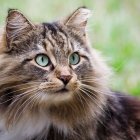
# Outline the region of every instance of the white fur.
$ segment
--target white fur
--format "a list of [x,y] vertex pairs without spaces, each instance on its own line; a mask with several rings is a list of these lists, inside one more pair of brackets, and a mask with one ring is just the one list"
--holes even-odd
[[47,135],[47,131],[50,126],[50,122],[46,116],[42,114],[41,116],[40,114],[41,117],[26,119],[28,118],[23,118],[25,119],[10,129],[8,130],[6,129],[4,124],[5,124],[4,120],[1,120],[0,123],[0,140],[25,140],[27,138],[31,138],[42,132],[45,128],[46,132]]

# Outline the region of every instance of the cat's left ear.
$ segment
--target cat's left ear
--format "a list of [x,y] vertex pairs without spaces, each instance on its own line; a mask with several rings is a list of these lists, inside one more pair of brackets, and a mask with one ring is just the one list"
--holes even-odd
[[86,29],[86,27],[88,19],[91,15],[91,14],[90,10],[84,7],[81,7],[79,8],[75,11],[67,18],[64,20],[64,25],[65,25],[69,28],[73,30],[73,29],[81,34],[83,34],[84,36]]
[[26,34],[34,28],[34,25],[19,11],[14,9],[10,9],[8,12],[8,14],[6,22],[6,36],[7,44],[9,44],[16,39],[19,39],[17,38],[21,37]]

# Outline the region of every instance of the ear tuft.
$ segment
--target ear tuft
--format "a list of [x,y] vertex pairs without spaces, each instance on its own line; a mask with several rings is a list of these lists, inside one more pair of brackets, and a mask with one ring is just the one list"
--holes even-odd
[[19,11],[17,9],[13,9],[9,8],[8,10],[8,14],[13,11]]
[[91,15],[91,14],[90,10],[85,7],[81,7],[79,8],[64,21],[64,25],[78,29],[82,31],[86,31],[85,30],[87,23],[88,19]]
[[15,9],[9,9],[8,12],[8,14],[6,22],[6,36],[8,43],[8,44],[13,40],[17,39],[17,38],[22,36],[24,35],[34,28],[34,26],[22,13]]

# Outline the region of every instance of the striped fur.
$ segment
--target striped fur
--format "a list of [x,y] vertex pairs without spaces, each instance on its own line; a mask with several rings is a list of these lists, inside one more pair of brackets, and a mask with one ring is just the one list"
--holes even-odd
[[[126,109],[122,100],[125,101],[125,97],[120,99],[120,96],[116,95],[112,95],[112,93],[108,87],[108,82],[110,71],[96,50],[90,48],[86,32],[86,26],[88,18],[90,15],[90,11],[84,7],[78,9],[69,16],[63,20],[50,23],[32,24],[22,13],[17,10],[10,10],[7,17],[6,26],[5,30],[0,38],[0,95],[0,139],[3,140],[60,140],[102,140],[104,136],[104,140],[137,140],[136,135],[139,131],[139,125],[137,125],[137,131],[136,133],[134,127],[135,125],[135,117],[131,116],[130,118],[126,116]],[[50,60],[50,64],[46,67],[40,67],[35,61],[35,57],[39,54],[44,54],[48,56]],[[76,65],[69,65],[69,57],[73,52],[77,52],[80,56],[80,62]],[[61,90],[64,88],[64,84],[59,77],[69,75],[72,77],[65,87],[65,91]],[[129,130],[122,129],[122,124],[128,127]],[[118,136],[115,132],[120,129],[124,132],[118,132]],[[129,122],[133,122],[133,125],[128,126]],[[112,130],[111,128],[112,124],[116,126]],[[126,101],[126,106],[131,101]],[[134,105],[139,107],[139,102]],[[118,112],[122,112],[119,118]],[[139,124],[139,118],[136,114],[138,122]],[[110,126],[106,123],[110,121]],[[131,112],[134,111],[132,106]],[[109,130],[104,125],[108,126]]]

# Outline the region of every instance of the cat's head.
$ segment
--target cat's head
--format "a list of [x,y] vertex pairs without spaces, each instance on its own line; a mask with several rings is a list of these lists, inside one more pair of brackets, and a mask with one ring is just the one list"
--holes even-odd
[[106,82],[107,69],[103,62],[100,59],[95,51],[91,52],[88,41],[86,31],[87,21],[90,14],[90,10],[83,8],[79,8],[66,18],[62,20],[51,23],[47,23],[35,24],[31,23],[22,13],[17,10],[9,10],[6,22],[6,26],[5,31],[3,38],[3,45],[1,45],[0,58],[0,88],[1,102],[3,102],[3,106],[8,107],[7,113],[12,116],[11,114],[17,114],[26,110],[32,110],[33,107],[36,111],[39,108],[48,108],[49,112],[53,114],[55,117],[58,112],[59,115],[64,113],[64,117],[68,116],[68,113],[74,115],[79,112],[79,116],[83,112],[83,105],[86,111],[90,103],[93,103],[93,106],[97,107],[103,104],[104,97],[102,94],[106,89]]

